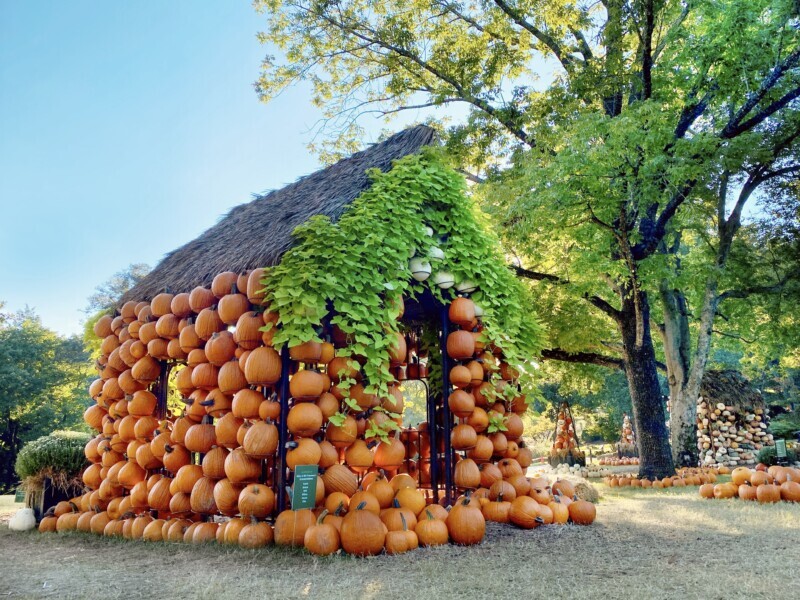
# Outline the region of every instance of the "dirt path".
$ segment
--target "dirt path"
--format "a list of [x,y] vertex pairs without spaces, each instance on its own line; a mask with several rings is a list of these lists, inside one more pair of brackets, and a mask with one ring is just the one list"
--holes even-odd
[[273,548],[254,552],[215,546],[184,546],[113,540],[80,534],[63,535],[15,534],[0,525],[0,598],[7,598],[247,598],[427,599],[538,598],[689,598],[718,599],[800,598],[800,505],[763,506],[739,501],[702,501],[694,488],[666,493],[627,490],[607,496],[598,508],[598,520],[592,527],[549,527],[527,532],[504,526],[490,526],[485,543],[473,548],[444,547],[417,551],[402,556],[355,559],[343,555],[319,560],[301,552]]

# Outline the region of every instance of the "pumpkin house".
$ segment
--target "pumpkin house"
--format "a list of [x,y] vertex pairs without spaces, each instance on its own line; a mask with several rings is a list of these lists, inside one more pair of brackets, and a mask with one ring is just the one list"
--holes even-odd
[[[89,491],[78,499],[81,509],[105,516],[91,518],[91,530],[134,528],[133,537],[212,539],[258,545],[274,534],[262,522],[273,521],[275,543],[303,546],[305,530],[332,519],[341,527],[341,547],[357,555],[389,550],[389,538],[357,546],[346,534],[348,519],[369,520],[364,510],[380,516],[389,531],[413,529],[416,521],[448,519],[443,541],[476,544],[475,529],[457,524],[477,507],[470,493],[493,500],[508,522],[511,495],[525,494],[531,454],[521,441],[526,363],[538,352],[542,331],[530,311],[526,289],[513,275],[468,197],[464,179],[446,164],[430,128],[418,125],[290,185],[235,208],[198,238],[170,253],[120,301],[116,314],[102,317],[93,330],[103,339],[98,378],[89,389],[94,402],[85,419],[99,434],[85,448],[91,464],[82,477]],[[414,429],[404,425],[404,387],[413,381],[424,389],[426,420]],[[309,508],[296,510],[295,475],[300,466],[318,469]],[[540,523],[525,498],[516,513],[519,526],[531,528]],[[441,538],[440,526],[424,522],[418,530],[420,544]],[[171,391],[179,398],[177,406],[167,403]],[[456,504],[449,514],[439,508]]]

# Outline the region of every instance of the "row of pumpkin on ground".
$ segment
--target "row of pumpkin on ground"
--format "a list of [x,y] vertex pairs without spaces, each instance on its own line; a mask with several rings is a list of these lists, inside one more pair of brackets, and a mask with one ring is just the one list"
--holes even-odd
[[769,466],[759,464],[755,470],[745,467],[736,467],[731,473],[731,481],[714,485],[710,483],[702,485],[699,490],[700,496],[709,499],[726,499],[737,498],[748,501],[757,501],[761,503],[776,503],[781,501],[792,502],[800,502],[800,469],[777,465]]
[[[42,532],[78,530],[103,535],[145,540],[198,543],[216,541],[223,544],[236,544],[248,548],[257,548],[272,544],[305,548],[314,555],[329,555],[341,549],[356,556],[402,553],[419,547],[453,543],[463,545],[480,544],[484,539],[487,521],[513,524],[524,529],[532,529],[542,525],[591,524],[597,515],[594,505],[575,496],[575,489],[569,481],[561,480],[552,484],[544,478],[529,479],[520,473],[510,477],[498,479],[488,488],[483,487],[459,497],[450,510],[429,502],[425,494],[416,488],[416,482],[406,474],[399,474],[389,480],[380,473],[372,473],[349,495],[341,490],[323,495],[317,509],[286,510],[277,515],[274,526],[262,520],[274,509],[274,495],[271,489],[260,484],[250,484],[239,498],[240,516],[221,522],[200,520],[200,513],[177,514],[161,511],[155,516],[134,507],[133,494],[108,504],[105,511],[91,505],[91,493],[56,506],[53,516],[44,517],[38,529]],[[147,480],[148,496],[161,494],[169,478],[154,474]],[[193,484],[202,486],[202,476]]]

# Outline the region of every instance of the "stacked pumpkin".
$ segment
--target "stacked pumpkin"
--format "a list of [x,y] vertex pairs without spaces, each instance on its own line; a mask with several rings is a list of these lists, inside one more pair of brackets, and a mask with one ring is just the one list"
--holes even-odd
[[[448,355],[454,362],[449,371],[448,378],[453,389],[448,398],[449,413],[458,421],[451,430],[451,447],[456,453],[457,461],[454,472],[454,483],[459,490],[473,490],[486,485],[487,477],[493,480],[521,476],[532,462],[532,454],[522,441],[523,422],[520,416],[527,410],[527,402],[517,385],[518,372],[502,359],[502,351],[496,346],[487,347],[483,340],[480,322],[475,318],[475,306],[469,298],[457,298],[450,304],[449,315],[450,321],[461,328],[448,334],[446,345]],[[420,452],[423,459],[430,458],[430,447]]]
[[567,402],[563,402],[559,408],[557,416],[555,433],[549,461],[551,466],[555,466],[566,463],[571,465],[575,463],[585,465],[585,454],[578,448],[576,432],[571,411]]
[[617,447],[619,455],[628,458],[634,457],[637,451],[634,432],[633,433],[632,423],[629,415],[624,414],[620,437]]
[[[464,453],[454,470],[455,484],[467,494],[448,511],[437,505],[423,488],[430,480],[430,461],[445,451],[432,452],[426,428],[407,430],[382,442],[370,434],[390,419],[402,424],[403,397],[398,384],[391,385],[387,397],[367,393],[357,360],[343,356],[348,339],[334,328],[330,342],[310,342],[290,347],[290,407],[284,424],[276,389],[285,365],[271,344],[274,332],[261,329],[277,322],[277,316],[261,307],[262,270],[240,275],[229,271],[215,276],[210,288],[198,287],[188,293],[156,295],[151,302],[124,303],[119,316],[98,319],[94,331],[102,339],[99,376],[89,388],[95,404],[85,411],[85,421],[99,433],[85,448],[90,464],[82,476],[88,492],[62,505],[39,526],[42,531],[76,529],[100,534],[150,540],[235,543],[250,548],[274,543],[305,547],[318,555],[341,549],[354,554],[395,553],[436,542],[479,543],[484,535],[483,504],[510,502],[528,485],[524,473],[532,454],[520,443],[525,397],[515,391],[516,373],[503,361],[500,349],[484,347],[472,302],[462,298],[452,302],[450,317],[464,328],[447,338],[448,353],[462,363],[451,369],[450,409],[461,421],[453,430],[453,447]],[[277,511],[280,477],[275,465],[282,427],[287,431],[286,467],[292,472],[299,465],[319,466],[314,510]],[[162,365],[183,365],[174,375],[174,386],[184,399],[185,408],[179,417],[160,419],[155,387],[164,384]],[[392,369],[403,365],[408,359],[406,339],[400,334],[390,356]],[[586,522],[588,510],[578,505],[575,522]],[[531,515],[529,505],[520,514]]]
[[708,484],[701,486],[699,492],[702,498],[719,499],[740,498],[744,500],[757,501],[761,503],[774,503],[782,501],[791,502],[800,502],[800,469],[789,467],[759,465],[757,469],[750,469],[746,467],[736,467],[731,473],[731,482],[714,485]]

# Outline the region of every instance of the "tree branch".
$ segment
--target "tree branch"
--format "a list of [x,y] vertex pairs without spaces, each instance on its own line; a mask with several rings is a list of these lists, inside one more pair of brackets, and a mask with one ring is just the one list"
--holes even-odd
[[[520,277],[537,281],[546,281],[561,285],[565,285],[570,283],[570,281],[559,277],[555,275],[536,272],[512,264],[511,267],[516,273]],[[586,293],[583,297],[585,300],[600,310],[617,322],[621,320],[621,311],[612,306],[609,302],[599,296]]]
[[634,259],[641,260],[652,254],[666,235],[668,222],[676,213],[678,209],[692,191],[696,184],[696,180],[692,179],[684,184],[682,188],[676,191],[670,199],[664,208],[654,224],[644,219],[641,221],[640,230],[642,241],[633,246],[631,250]]
[[588,364],[593,364],[614,369],[624,369],[624,362],[621,358],[612,357],[590,352],[569,352],[556,348],[542,350],[541,357],[548,360],[556,360],[566,362]]
[[729,290],[720,294],[718,298],[718,306],[725,300],[732,298],[743,299],[752,295],[777,293],[783,290],[788,282],[796,277],[800,276],[800,268],[796,268],[788,273],[782,278],[774,284],[758,286],[754,286],[737,290]]
[[788,55],[784,60],[777,64],[770,74],[762,83],[758,90],[751,94],[737,112],[733,115],[720,134],[721,139],[729,139],[753,127],[800,95],[800,88],[796,88],[768,107],[760,111],[750,119],[742,124],[742,121],[778,83],[782,76],[800,63],[800,47]]
[[504,0],[494,0],[495,4],[518,25],[530,33],[537,39],[550,49],[563,66],[565,70],[570,71],[572,66],[572,59],[569,55],[565,54],[561,46],[554,38],[525,19],[521,13],[507,4]]

